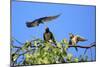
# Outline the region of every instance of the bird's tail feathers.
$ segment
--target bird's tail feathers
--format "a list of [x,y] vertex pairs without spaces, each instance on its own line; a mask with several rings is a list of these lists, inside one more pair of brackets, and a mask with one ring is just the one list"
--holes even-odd
[[79,37],[78,35],[78,41],[86,41],[88,40],[82,37]]

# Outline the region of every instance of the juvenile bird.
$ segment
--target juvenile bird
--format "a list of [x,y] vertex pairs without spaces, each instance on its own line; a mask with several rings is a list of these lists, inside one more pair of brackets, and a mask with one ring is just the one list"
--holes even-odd
[[[70,38],[69,43],[69,45],[72,45],[76,46],[79,41],[82,42],[86,41],[88,40],[84,38],[77,35],[73,35],[72,33],[69,33]],[[76,51],[78,51],[77,47],[75,47]]]
[[56,42],[52,32],[50,31],[48,27],[47,28],[46,26],[45,31],[43,35],[44,41],[47,42],[51,42],[56,45]]

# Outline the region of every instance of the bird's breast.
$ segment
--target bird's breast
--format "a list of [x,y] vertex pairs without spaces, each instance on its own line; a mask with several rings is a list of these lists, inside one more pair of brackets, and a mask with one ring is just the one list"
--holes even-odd
[[46,40],[50,40],[51,38],[51,34],[49,33],[45,33],[45,38]]

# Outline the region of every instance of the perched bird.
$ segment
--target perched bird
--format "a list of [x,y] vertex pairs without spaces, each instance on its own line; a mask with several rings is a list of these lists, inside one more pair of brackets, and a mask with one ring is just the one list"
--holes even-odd
[[[69,45],[72,45],[76,46],[79,41],[82,42],[87,41],[87,39],[84,39],[84,38],[77,35],[73,35],[72,33],[69,33],[70,38],[69,43]],[[78,51],[77,47],[75,47],[76,51]]]
[[45,29],[45,34],[44,32],[43,37],[45,42],[50,42],[54,44],[55,44],[56,47],[56,42],[54,37],[52,33],[47,26]]
[[50,21],[59,17],[60,15],[61,14],[54,16],[49,16],[36,19],[35,20],[31,22],[27,22],[26,25],[28,28],[35,27],[35,26],[39,26],[39,24]]

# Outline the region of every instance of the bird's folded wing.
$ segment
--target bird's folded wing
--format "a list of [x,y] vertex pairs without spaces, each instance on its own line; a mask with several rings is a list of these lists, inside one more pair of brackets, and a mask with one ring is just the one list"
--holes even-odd
[[82,37],[78,36],[78,41],[86,41],[88,40]]

